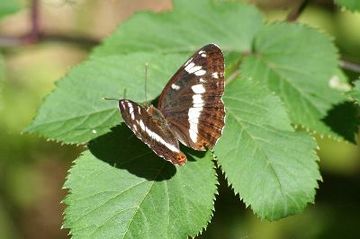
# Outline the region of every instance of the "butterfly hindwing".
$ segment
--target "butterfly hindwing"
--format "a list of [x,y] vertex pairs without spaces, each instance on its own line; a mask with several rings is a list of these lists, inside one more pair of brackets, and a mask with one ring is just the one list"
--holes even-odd
[[181,142],[185,145],[197,150],[205,150],[213,147],[218,139],[221,135],[224,124],[225,111],[223,102],[221,98],[224,91],[224,60],[223,55],[219,47],[213,44],[209,44],[200,49],[191,57],[186,62],[174,75],[167,84],[160,96],[158,107],[168,122],[171,128]]
[[119,106],[122,117],[127,126],[131,129],[138,138],[146,144],[158,155],[169,161],[175,164],[183,165],[186,161],[186,156],[180,151],[179,146],[178,140],[172,132],[162,115],[157,109],[152,106],[146,108],[136,103],[129,100],[119,100]]

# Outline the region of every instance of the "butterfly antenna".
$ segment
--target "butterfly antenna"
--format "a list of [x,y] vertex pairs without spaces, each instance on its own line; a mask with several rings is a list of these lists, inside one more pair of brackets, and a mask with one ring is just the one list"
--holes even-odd
[[148,68],[149,64],[147,63],[145,63],[145,82],[144,87],[145,95],[144,93],[145,97],[145,102],[147,102],[147,82]]
[[[119,101],[120,99],[108,97],[102,97],[103,100],[106,100]],[[123,94],[123,99],[126,99],[126,89],[125,87]]]
[[108,100],[119,101],[119,99],[106,97],[101,98],[104,100]]

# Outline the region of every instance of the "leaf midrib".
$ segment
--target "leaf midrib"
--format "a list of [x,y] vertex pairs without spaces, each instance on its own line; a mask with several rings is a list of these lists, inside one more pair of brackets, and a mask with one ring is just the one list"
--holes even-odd
[[272,162],[265,151],[258,145],[256,140],[253,137],[246,129],[246,128],[241,121],[241,119],[238,119],[234,113],[229,109],[228,112],[229,116],[230,114],[240,126],[243,130],[241,131],[245,132],[254,143],[255,147],[264,155],[270,166],[270,168],[278,183],[280,190],[281,193],[284,198],[286,198],[285,194],[283,190],[283,187],[276,171],[273,167],[272,164]]
[[126,236],[130,230],[130,228],[133,222],[134,222],[134,218],[140,210],[139,210],[141,205],[147,197],[152,189],[156,181],[155,180],[163,170],[166,164],[165,162],[162,167],[160,169],[157,174],[154,175],[154,180],[152,181],[148,191],[145,194],[143,198],[140,202],[137,208],[137,210],[135,210],[133,215],[129,220],[129,224],[125,233],[123,237],[121,238],[126,238]]

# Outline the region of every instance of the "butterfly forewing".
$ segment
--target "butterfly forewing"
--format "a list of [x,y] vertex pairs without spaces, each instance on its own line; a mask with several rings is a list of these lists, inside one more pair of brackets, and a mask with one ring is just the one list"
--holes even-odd
[[173,163],[181,165],[186,162],[186,156],[181,152],[180,152],[178,140],[172,132],[161,113],[161,112],[156,109],[152,106],[146,108],[136,103],[129,100],[119,100],[119,106],[122,117],[127,126],[133,131],[135,135],[152,149],[156,154]]
[[158,107],[168,122],[173,132],[183,144],[197,150],[205,150],[214,146],[221,135],[224,124],[225,111],[223,102],[221,98],[224,91],[224,60],[223,55],[219,47],[213,44],[209,44],[200,49],[191,57],[186,62],[174,75],[167,84],[160,96]]

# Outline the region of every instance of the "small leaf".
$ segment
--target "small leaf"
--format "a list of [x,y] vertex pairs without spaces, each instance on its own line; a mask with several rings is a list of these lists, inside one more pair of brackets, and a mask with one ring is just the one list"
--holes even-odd
[[189,160],[185,166],[176,167],[153,154],[151,150],[136,138],[124,124],[116,128],[110,133],[91,142],[89,146],[90,151],[85,152],[75,163],[68,176],[65,186],[70,193],[65,200],[66,207],[64,227],[69,228],[74,238],[184,238],[197,235],[210,221],[214,207],[213,203],[216,191],[216,177],[211,159],[211,155],[192,151],[187,153]]
[[314,151],[317,144],[310,136],[302,132],[294,132],[291,127],[282,103],[263,86],[251,80],[237,79],[228,84],[224,98],[227,113],[226,124],[223,135],[216,146],[216,152],[219,163],[229,182],[247,205],[250,205],[254,212],[262,218],[273,220],[302,212],[308,202],[314,202],[315,189],[318,185],[316,181],[321,179],[316,161],[318,160]]
[[353,11],[360,11],[360,1],[358,0],[335,0],[335,4],[336,3],[341,6],[345,7],[345,8],[350,10]]
[[174,11],[163,13],[139,13],[135,15],[127,22],[123,24],[100,46],[95,51],[93,57],[103,56],[140,51],[161,52],[167,53],[182,52],[192,52],[204,45],[211,43],[218,43],[224,51],[250,52],[252,43],[255,34],[262,26],[262,18],[259,12],[256,8],[238,3],[203,0],[174,0]]
[[[347,140],[348,142],[355,143],[355,137],[358,132],[359,116],[358,108],[350,102],[346,101],[347,102],[342,102],[334,106],[328,111],[326,116],[322,120],[327,126],[331,128],[332,132],[333,132],[342,137],[343,140]],[[348,82],[347,77],[341,69],[338,69],[335,75],[331,78],[329,82],[329,86],[334,89],[341,92],[346,96],[350,94],[351,86]]]
[[348,95],[351,96],[354,101],[358,104],[360,104],[360,80],[356,80],[358,81],[355,81],[354,86],[352,90],[348,92]]
[[316,131],[322,134],[335,135],[321,120],[333,106],[345,100],[342,91],[336,90],[330,87],[330,81],[334,75],[338,72],[337,63],[337,56],[336,49],[327,37],[314,30],[304,26],[284,23],[269,24],[261,30],[255,38],[254,49],[255,53],[244,60],[242,67],[242,74],[259,82],[266,83],[272,91],[276,92],[284,102],[292,122],[297,125],[302,125],[306,128]]

